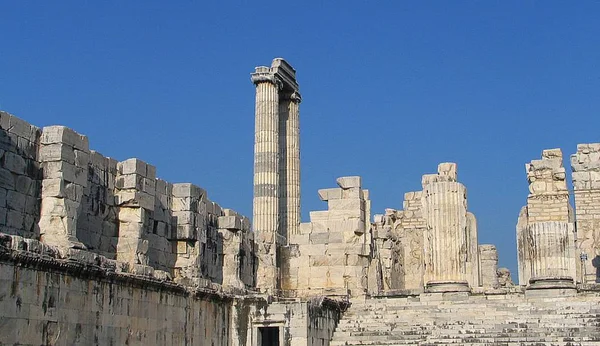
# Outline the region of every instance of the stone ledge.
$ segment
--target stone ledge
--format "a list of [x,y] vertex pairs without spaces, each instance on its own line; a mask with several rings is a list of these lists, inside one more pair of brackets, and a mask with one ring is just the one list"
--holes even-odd
[[[69,275],[80,278],[93,278],[99,281],[111,283],[121,283],[132,286],[146,289],[163,290],[186,296],[191,295],[195,297],[207,297],[219,300],[231,300],[240,296],[250,294],[250,291],[226,287],[212,282],[206,279],[200,279],[185,281],[186,284],[172,281],[169,277],[168,273],[156,270],[141,273],[137,268],[131,268],[125,263],[107,259],[106,257],[82,250],[70,249],[63,251],[35,240],[0,233],[0,263],[11,263],[18,266]],[[127,272],[130,268],[133,272]]]

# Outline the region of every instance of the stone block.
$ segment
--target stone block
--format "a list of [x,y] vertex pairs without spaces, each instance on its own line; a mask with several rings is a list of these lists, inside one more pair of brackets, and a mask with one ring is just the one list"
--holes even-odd
[[196,198],[206,197],[206,191],[203,189],[193,184],[189,183],[177,183],[173,184],[173,188],[172,192],[174,197],[198,197]]
[[8,128],[6,128],[7,131],[20,137],[22,137],[27,139],[31,139],[33,130],[31,125],[25,121],[21,119],[11,115],[8,120],[9,122]]
[[7,212],[7,216],[6,225],[9,227],[15,228],[19,230],[23,230],[24,215],[22,212],[14,210],[8,210]]
[[25,194],[29,194],[32,183],[32,179],[25,175],[19,175],[16,177],[16,181],[15,190],[21,193]]
[[2,163],[2,167],[14,173],[19,174],[25,174],[27,168],[27,164],[24,158],[14,153],[10,152],[5,152],[3,157],[1,161]]
[[328,232],[324,232],[316,233],[312,232],[309,237],[311,244],[327,244],[329,240],[329,234]]
[[175,240],[176,239],[183,239],[196,240],[198,237],[197,230],[193,225],[187,224],[181,224],[183,225],[178,224],[176,228]]
[[62,126],[50,126],[42,128],[42,134],[40,139],[40,143],[45,145],[50,144],[57,144],[61,143],[66,144],[79,150],[88,151],[89,149],[89,142],[87,136],[81,135],[70,129],[66,127]]
[[345,177],[341,177],[336,180],[337,183],[339,187],[343,189],[356,188],[361,188],[361,177],[359,176],[349,176]]
[[39,150],[39,158],[41,162],[60,161],[65,161],[71,164],[75,165],[75,153],[73,147],[60,143],[52,144],[42,145]]
[[348,210],[353,211],[359,211],[364,210],[364,201],[357,199],[340,199],[336,200],[330,200],[328,203],[328,210],[331,211],[335,210],[336,211],[344,211]]
[[342,189],[340,188],[329,188],[327,189],[322,189],[318,190],[319,198],[323,201],[327,201],[337,199],[341,199],[342,197]]
[[147,164],[143,161],[136,158],[130,158],[117,164],[117,169],[119,174],[123,175],[132,174],[136,174],[145,177],[147,176]]
[[313,211],[309,212],[311,222],[318,221],[325,221],[329,219],[329,212],[327,211]]
[[0,168],[0,188],[8,189],[10,190],[15,189],[15,176],[9,170],[2,168]]
[[42,162],[43,179],[48,179],[59,178],[69,182],[72,182],[82,186],[86,186],[88,179],[88,167],[78,167],[71,163],[63,161],[55,161],[51,162]]
[[12,190],[7,192],[6,203],[7,208],[11,210],[19,211],[20,212],[24,212],[25,209],[26,195],[23,194]]
[[125,207],[123,208],[119,208],[118,217],[119,221],[124,222],[128,222],[143,223],[148,217],[148,213],[144,208],[134,207],[129,208]]
[[310,235],[308,234],[291,234],[289,237],[289,243],[292,244],[302,245],[306,245],[310,243]]
[[116,202],[118,206],[131,207],[141,207],[150,210],[154,210],[155,203],[154,196],[148,194],[143,192],[132,190],[121,190],[116,195]]
[[195,223],[195,218],[196,214],[192,211],[173,211],[172,215],[175,219],[177,224],[182,224],[180,225],[187,224],[194,225]]
[[65,182],[61,179],[56,178],[52,179],[44,179],[42,182],[42,197],[58,197],[62,198],[65,197]]
[[225,229],[236,230],[240,230],[242,226],[241,221],[241,220],[238,216],[232,215],[234,216],[222,216],[218,217],[218,228]]

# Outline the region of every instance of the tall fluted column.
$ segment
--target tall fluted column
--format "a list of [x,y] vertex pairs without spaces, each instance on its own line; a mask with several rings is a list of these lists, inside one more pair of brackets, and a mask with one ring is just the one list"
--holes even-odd
[[426,239],[427,262],[426,267],[426,285],[429,292],[465,291],[469,290],[466,274],[465,261],[467,250],[466,227],[467,229],[466,190],[463,185],[455,181],[437,181],[424,182],[424,207],[427,224]]
[[289,95],[288,99],[283,104],[286,108],[280,114],[286,114],[285,122],[283,126],[286,129],[281,134],[285,133],[286,139],[284,143],[285,169],[285,178],[281,176],[282,186],[282,191],[286,191],[283,208],[286,212],[282,217],[285,227],[280,228],[285,232],[284,236],[291,234],[298,234],[301,217],[300,202],[300,154],[299,123],[299,106],[301,99],[299,92],[295,91]]
[[270,71],[269,67],[257,67],[255,72],[252,76],[252,80],[256,87],[255,132],[254,185],[253,214],[253,222],[258,248],[257,287],[264,291],[270,291],[278,287],[278,267],[276,261],[276,253],[277,249],[276,242],[279,223],[279,112],[279,97],[280,81]]

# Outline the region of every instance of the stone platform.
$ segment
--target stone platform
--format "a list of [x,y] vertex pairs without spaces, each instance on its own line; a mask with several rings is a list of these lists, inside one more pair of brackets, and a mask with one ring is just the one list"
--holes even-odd
[[535,290],[524,293],[517,292],[494,295],[469,295],[465,293],[428,293],[415,296],[360,300],[355,300],[340,321],[332,339],[331,346],[352,345],[547,345],[562,345],[579,346],[600,344],[600,294],[593,292],[582,292],[570,297],[558,297],[550,291]]

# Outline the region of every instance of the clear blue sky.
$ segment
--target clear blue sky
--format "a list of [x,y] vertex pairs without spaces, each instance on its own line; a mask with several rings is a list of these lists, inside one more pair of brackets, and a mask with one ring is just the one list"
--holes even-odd
[[460,179],[468,188],[469,206],[478,218],[480,243],[495,243],[500,251],[500,264],[516,270],[515,223],[528,194],[524,163],[539,157],[543,148],[561,147],[566,156],[576,151],[576,143],[600,141],[600,1],[575,2],[533,1],[410,2],[332,1],[229,2],[207,1],[75,1],[4,1],[0,3],[0,107],[38,126],[63,124],[89,136],[92,149],[120,160],[135,156],[157,166],[158,176],[173,182],[192,182],[207,189],[212,200],[251,216],[254,90],[248,76],[256,65],[269,64],[273,57],[285,57],[297,70],[302,93],[301,120],[303,220],[308,221],[308,211],[326,208],[315,192],[320,188],[335,186],[336,176],[362,175],[365,187],[371,190],[374,213],[382,213],[385,208],[401,208],[404,192],[420,189],[421,174],[435,172],[438,162],[457,161]]

